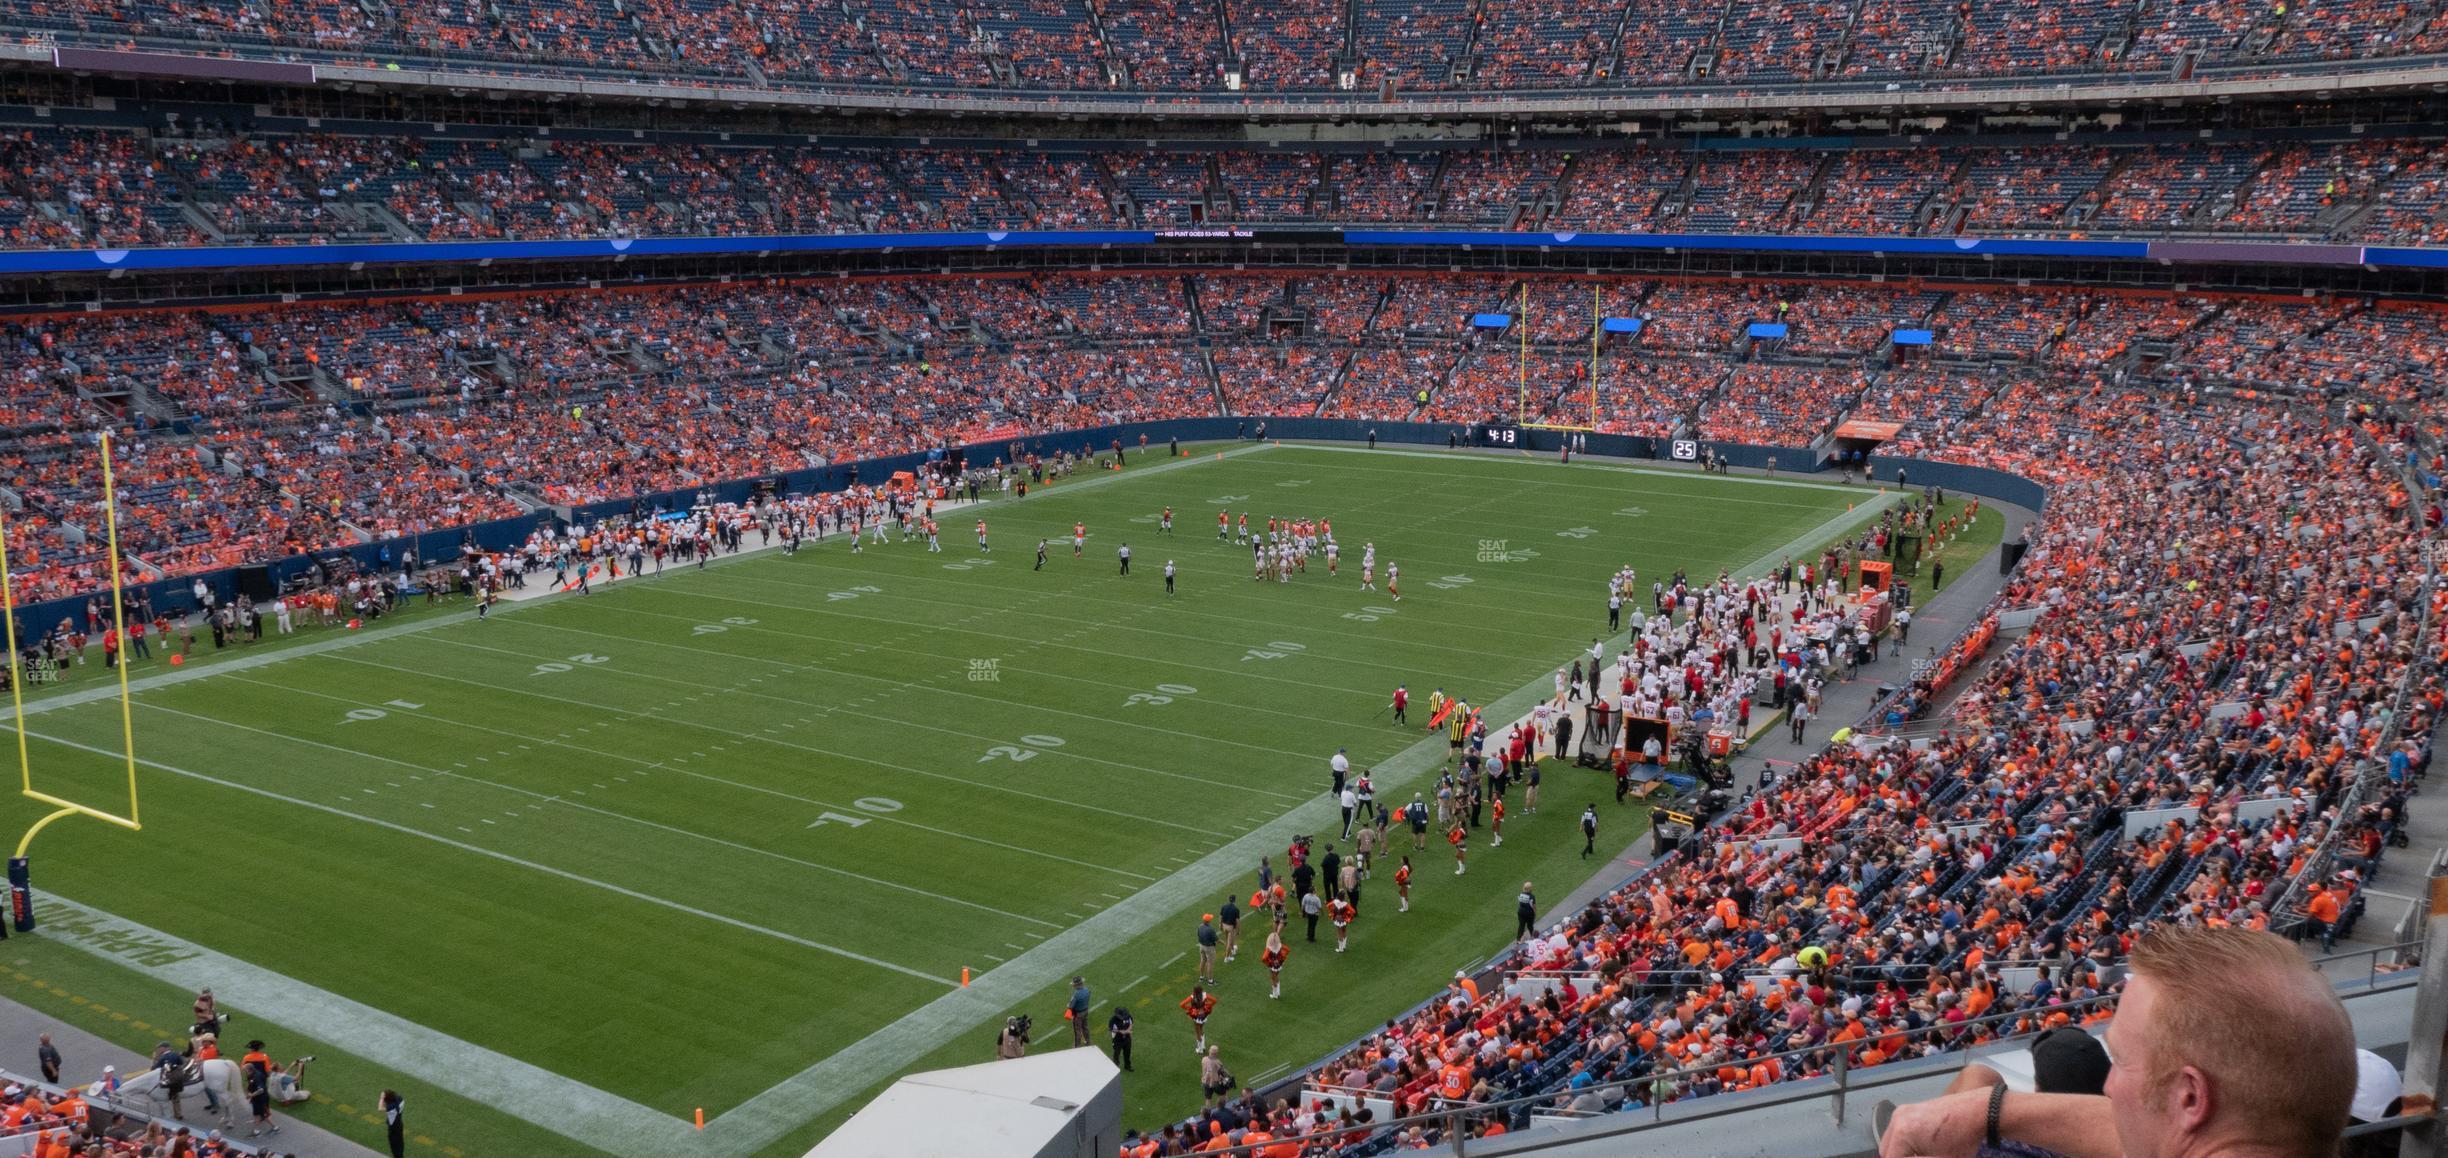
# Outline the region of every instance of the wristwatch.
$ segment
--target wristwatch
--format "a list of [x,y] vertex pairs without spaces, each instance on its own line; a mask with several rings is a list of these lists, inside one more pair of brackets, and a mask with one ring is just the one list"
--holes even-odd
[[1986,1146],[1991,1149],[1998,1149],[2001,1144],[1999,1132],[2003,1104],[2008,1090],[2006,1085],[2002,1082],[1993,1086],[1986,1114]]

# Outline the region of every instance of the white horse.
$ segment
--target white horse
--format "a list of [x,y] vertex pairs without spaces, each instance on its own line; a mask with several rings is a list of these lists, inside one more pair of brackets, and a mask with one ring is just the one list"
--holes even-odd
[[[238,1111],[248,1105],[241,1067],[235,1061],[217,1058],[200,1062],[201,1078],[187,1082],[175,1100],[169,1089],[162,1084],[160,1070],[151,1069],[121,1080],[116,1100],[133,1108],[159,1116],[182,1118],[183,1102],[203,1100],[208,1088],[219,1101],[223,1128],[232,1126]],[[100,1081],[85,1088],[87,1098],[110,1098]]]

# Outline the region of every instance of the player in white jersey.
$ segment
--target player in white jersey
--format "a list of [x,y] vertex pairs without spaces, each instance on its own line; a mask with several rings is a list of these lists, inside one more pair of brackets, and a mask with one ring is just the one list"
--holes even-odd
[[1330,538],[1324,545],[1325,555],[1330,577],[1338,574],[1339,558],[1339,547]]
[[1401,598],[1398,590],[1399,566],[1388,562],[1388,579],[1386,590],[1392,601],[1399,602]]

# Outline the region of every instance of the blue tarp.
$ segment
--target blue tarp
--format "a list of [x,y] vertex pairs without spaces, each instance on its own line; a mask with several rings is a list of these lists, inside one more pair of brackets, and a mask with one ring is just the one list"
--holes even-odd
[[1893,332],[1893,343],[1900,346],[1927,346],[1934,342],[1934,332],[1926,329],[1900,329]]
[[1500,330],[1509,327],[1512,321],[1511,315],[1500,313],[1476,313],[1473,318],[1472,324],[1474,328]]
[[1604,318],[1601,327],[1604,333],[1634,334],[1640,332],[1644,326],[1643,320],[1637,318],[1615,317]]
[[1755,323],[1748,325],[1748,336],[1754,339],[1782,339],[1788,336],[1788,326],[1783,323]]

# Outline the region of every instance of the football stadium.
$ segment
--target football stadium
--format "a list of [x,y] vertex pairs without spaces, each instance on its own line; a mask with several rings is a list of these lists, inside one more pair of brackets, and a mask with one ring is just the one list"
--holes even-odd
[[0,0],[0,554],[13,838],[0,957],[0,1158],[1021,1156],[1754,1155],[2434,1155],[2448,988],[2423,968],[2448,906],[2448,818],[2420,799],[2448,694],[2442,519],[2448,465],[2448,8],[2433,2],[2119,2],[1233,0],[485,0]]

